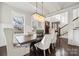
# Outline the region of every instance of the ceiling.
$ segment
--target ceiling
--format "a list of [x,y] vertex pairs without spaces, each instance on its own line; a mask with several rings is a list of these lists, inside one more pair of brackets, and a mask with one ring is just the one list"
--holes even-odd
[[[25,12],[30,12],[28,13],[32,14],[36,12],[36,10],[37,9],[37,12],[40,14],[42,14],[42,3],[41,2],[37,2],[37,8],[36,8],[36,3],[34,2],[7,2],[4,4],[7,4],[11,6],[12,7],[18,8],[19,9]],[[63,9],[68,8],[74,5],[79,4],[79,2],[43,2],[43,12],[44,16],[45,16],[49,14],[57,11]]]

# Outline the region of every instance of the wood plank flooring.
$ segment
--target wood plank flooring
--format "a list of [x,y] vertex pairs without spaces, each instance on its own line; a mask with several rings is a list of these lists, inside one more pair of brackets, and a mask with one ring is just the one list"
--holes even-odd
[[4,47],[0,47],[0,56],[7,56],[7,51],[6,46],[2,46]]

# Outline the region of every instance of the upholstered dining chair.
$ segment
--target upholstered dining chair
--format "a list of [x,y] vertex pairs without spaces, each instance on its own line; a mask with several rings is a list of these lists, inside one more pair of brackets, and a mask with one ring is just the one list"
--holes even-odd
[[4,28],[4,32],[6,41],[7,53],[8,56],[21,56],[26,54],[29,53],[29,48],[31,47],[26,47],[28,48],[24,47],[17,47],[13,46],[13,39],[15,39],[14,36],[14,32],[12,28]]
[[46,53],[45,50],[48,49],[49,49],[51,42],[51,37],[50,36],[52,35],[48,34],[45,34],[42,40],[41,41],[41,42],[35,44],[35,47],[40,49],[43,50],[44,54],[45,57]]

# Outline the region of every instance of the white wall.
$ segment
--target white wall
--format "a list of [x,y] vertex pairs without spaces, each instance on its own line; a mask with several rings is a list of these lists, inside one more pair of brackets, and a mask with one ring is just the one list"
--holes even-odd
[[[0,23],[1,23],[1,4],[0,6]],[[0,37],[1,37],[1,29],[0,30]],[[1,28],[1,24],[0,24],[0,28]],[[0,43],[1,43],[1,42],[0,41]],[[1,39],[1,38],[0,38],[0,39]]]
[[26,13],[25,20],[26,18],[25,23],[25,33],[27,36],[28,32],[32,32],[31,20],[31,15],[27,14]]
[[1,22],[1,2],[0,4],[0,24]]
[[[27,13],[24,13],[23,11],[19,11],[19,9],[14,9],[13,7],[11,7],[5,4],[2,4],[2,9],[1,9],[1,23],[0,24],[1,27],[0,27],[0,31],[1,33],[0,33],[0,46],[4,46],[8,44],[6,43],[6,38],[5,39],[4,28],[13,28],[13,26],[12,26],[12,16],[14,16],[18,14],[18,15],[23,15],[25,17],[25,29],[24,29],[25,35],[28,31],[31,31],[30,29],[28,29],[28,27],[31,28],[31,19],[30,19],[31,15]],[[21,48],[15,48],[14,49],[12,48],[13,51],[12,52],[7,51],[8,53],[7,53],[8,55],[23,55],[29,53],[29,47],[25,48],[22,47]],[[12,13],[12,12],[15,12],[15,14]],[[14,51],[16,51],[14,52]],[[15,50],[14,50],[15,49]]]

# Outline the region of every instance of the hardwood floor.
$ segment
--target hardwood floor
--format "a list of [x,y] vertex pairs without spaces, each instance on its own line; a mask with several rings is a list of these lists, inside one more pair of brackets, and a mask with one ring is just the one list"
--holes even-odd
[[72,45],[68,45],[68,49],[67,52],[68,50],[68,55],[71,56],[79,56],[79,46]]
[[7,56],[7,51],[6,46],[2,46],[4,47],[0,47],[0,56]]
[[[68,45],[67,49],[66,49],[65,53],[68,53],[65,55],[66,54],[62,55],[64,54],[62,52],[60,56],[75,56],[79,56],[79,46]],[[44,51],[38,48],[36,51],[35,49],[30,52],[29,54],[25,55],[26,56],[44,56],[43,52]],[[50,55],[47,49],[46,51],[46,56],[57,56],[55,55],[57,51],[56,50],[51,48],[51,50],[50,48],[51,53]],[[58,47],[58,49],[59,49],[59,48]],[[61,48],[60,47],[60,49],[61,49]],[[61,51],[60,50],[60,52],[61,52]]]
[[[65,49],[65,53],[68,53],[65,55],[64,56],[68,55],[66,56],[79,56],[79,46],[69,45],[68,44],[68,40],[64,38],[59,38],[61,39],[57,40],[57,44],[55,44],[55,46],[50,45],[50,48],[49,48],[51,52],[50,54],[47,49],[46,52],[46,56],[55,56],[58,48],[59,49],[62,51],[61,49],[64,48]],[[30,49],[30,53],[23,56],[44,56],[43,52],[44,51],[38,48],[36,49],[34,46],[34,44],[31,44],[32,47]],[[0,47],[0,56],[7,56],[7,51],[6,46],[2,46],[4,47]],[[61,52],[60,51],[60,53],[61,53]]]
[[[79,56],[79,46],[70,45],[69,44],[66,52],[68,53],[67,56]],[[38,48],[36,51],[34,47],[34,50],[31,50],[31,53],[24,55],[25,56],[43,56],[44,55],[42,50]],[[0,56],[7,56],[7,53],[6,46],[2,46],[4,47],[0,47]],[[46,56],[55,56],[56,50],[54,48],[50,48],[51,53],[50,55],[47,49],[46,51]]]

